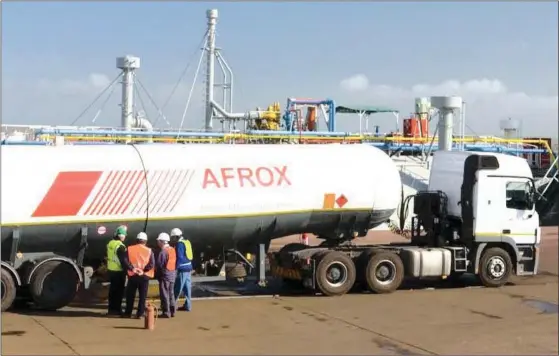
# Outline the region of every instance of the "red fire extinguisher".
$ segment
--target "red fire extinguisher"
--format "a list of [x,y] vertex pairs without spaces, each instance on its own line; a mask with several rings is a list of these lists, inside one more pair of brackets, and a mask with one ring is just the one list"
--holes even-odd
[[157,316],[157,310],[156,306],[152,304],[148,301],[147,303],[146,301],[146,312],[144,322],[144,328],[148,330],[154,330],[155,328],[155,324]]

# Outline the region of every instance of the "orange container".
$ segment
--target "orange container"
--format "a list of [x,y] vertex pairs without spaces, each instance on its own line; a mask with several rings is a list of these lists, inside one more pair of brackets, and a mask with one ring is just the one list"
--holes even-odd
[[413,116],[409,118],[403,120],[403,131],[404,137],[414,137],[412,138],[421,137],[428,137],[428,126],[429,124],[427,119],[421,119]]

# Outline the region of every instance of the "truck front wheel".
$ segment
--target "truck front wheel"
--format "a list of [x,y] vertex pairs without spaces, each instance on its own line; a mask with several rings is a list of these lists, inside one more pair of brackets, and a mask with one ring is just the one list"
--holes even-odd
[[356,277],[356,268],[351,258],[342,252],[334,251],[330,251],[324,254],[319,254],[316,272],[316,284],[320,292],[327,296],[336,296],[345,294],[353,287]]
[[506,284],[512,272],[513,266],[511,258],[507,251],[498,247],[493,247],[485,250],[480,260],[479,269],[479,277],[483,286],[488,287],[493,287],[493,288],[502,286]]
[[15,300],[16,294],[16,289],[17,289],[15,281],[10,272],[3,268],[2,267],[1,274],[1,311],[3,312],[10,308]]
[[38,307],[48,310],[56,310],[66,306],[72,302],[76,296],[80,281],[78,276],[73,266],[63,261],[54,260],[46,262],[37,268],[37,270],[32,274],[30,282],[30,292],[34,302]]

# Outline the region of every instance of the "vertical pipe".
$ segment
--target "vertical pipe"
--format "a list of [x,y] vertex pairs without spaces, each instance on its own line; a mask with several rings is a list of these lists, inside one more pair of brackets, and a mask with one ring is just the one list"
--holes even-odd
[[128,68],[123,68],[122,91],[122,101],[121,105],[122,109],[121,118],[121,125],[125,130],[130,131],[132,127],[133,119],[133,110],[134,88],[134,78],[132,69]]
[[206,131],[211,131],[213,127],[212,117],[213,119],[213,105],[212,105],[214,93],[214,74],[215,60],[215,29],[217,21],[218,13],[217,9],[207,10],[207,16],[208,34],[206,44],[207,63],[206,74],[206,102],[205,125]]
[[465,145],[464,138],[465,140],[466,121],[466,102],[464,101],[462,102],[461,115],[461,137],[462,141],[461,146],[461,150],[465,150]]
[[231,114],[233,111],[233,95],[234,75],[232,70],[228,63],[222,55],[218,52],[217,54],[220,58],[221,61],[225,67],[229,75],[229,107],[228,109]]
[[452,150],[453,116],[453,110],[450,108],[439,108],[439,123],[438,127],[439,131],[439,150],[450,151]]

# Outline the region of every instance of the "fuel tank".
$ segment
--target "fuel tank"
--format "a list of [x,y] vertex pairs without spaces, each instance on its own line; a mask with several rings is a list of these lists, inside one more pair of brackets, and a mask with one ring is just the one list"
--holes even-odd
[[2,260],[8,259],[14,229],[18,229],[20,234],[18,252],[50,252],[71,256],[80,245],[80,229],[86,226],[88,246],[85,258],[103,258],[106,246],[117,225],[128,225],[130,241],[139,231],[145,231],[153,241],[159,232],[178,227],[189,237],[195,248],[230,247],[306,232],[327,236],[335,231],[352,231],[373,228],[386,221],[399,205],[401,186],[399,173],[393,162],[383,151],[368,145],[210,145],[146,144],[142,145],[123,145],[1,146],[1,222]]

